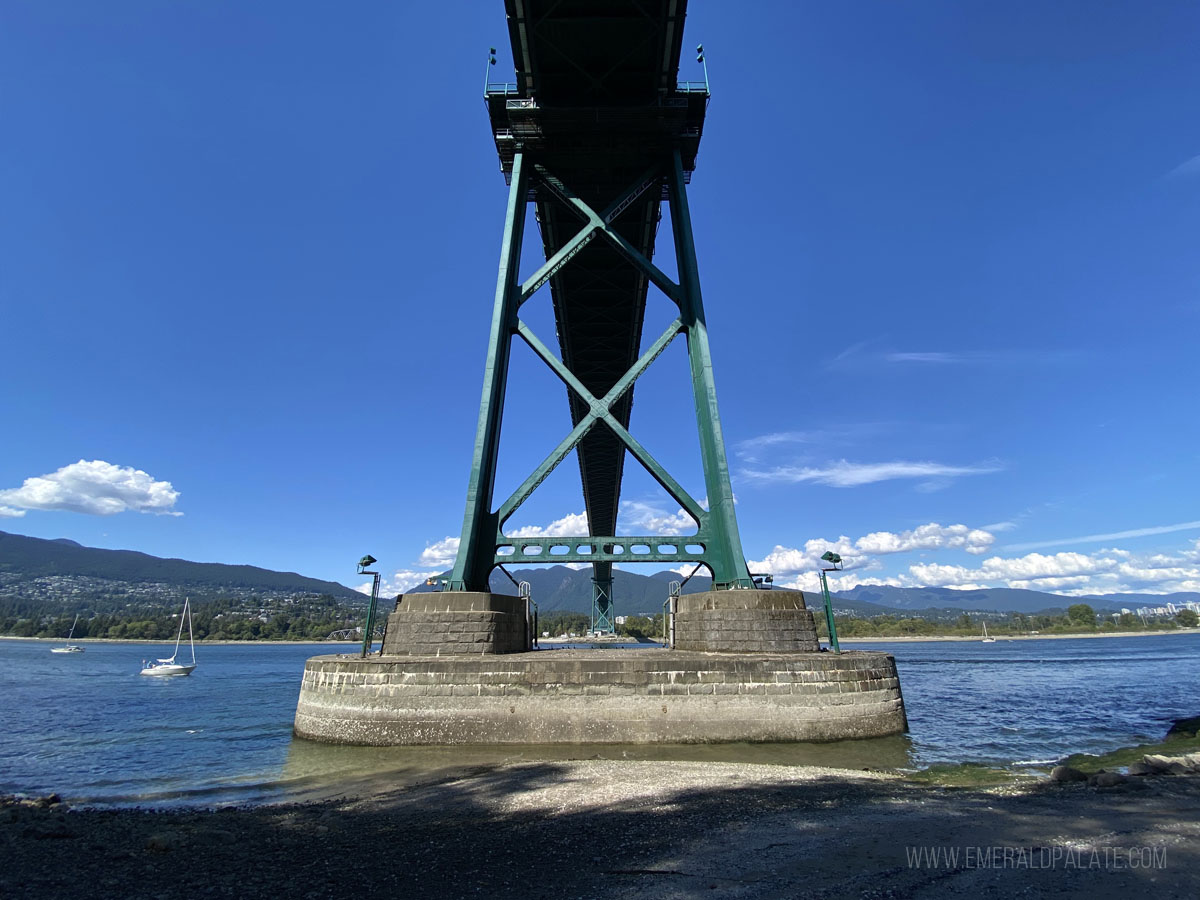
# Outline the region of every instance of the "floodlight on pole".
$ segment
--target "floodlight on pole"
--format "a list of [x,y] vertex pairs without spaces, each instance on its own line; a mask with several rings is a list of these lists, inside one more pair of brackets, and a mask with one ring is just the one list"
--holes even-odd
[[840,555],[831,551],[827,551],[819,558],[823,562],[829,563],[830,568],[820,568],[819,575],[822,589],[831,648],[835,652],[840,653],[840,647],[837,636],[831,599],[827,581],[826,573],[832,571],[840,571],[842,566],[842,559]]
[[369,567],[378,561],[368,553],[360,559],[357,565],[357,573],[361,575],[369,575],[373,576],[371,597],[368,610],[362,649],[360,656],[365,657],[371,650],[373,639],[373,630],[380,584],[380,573],[376,571],[368,571]]
[[484,93],[485,99],[488,92],[490,76],[490,68],[496,64],[496,47],[489,47],[487,61],[485,68]]

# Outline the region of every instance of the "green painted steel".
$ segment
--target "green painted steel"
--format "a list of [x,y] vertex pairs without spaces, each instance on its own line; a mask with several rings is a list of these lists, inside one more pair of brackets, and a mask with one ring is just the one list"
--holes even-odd
[[[522,199],[529,189],[522,153],[515,156],[472,471],[459,551],[448,585],[451,590],[486,590],[491,568],[506,562],[701,562],[711,570],[715,589],[753,588],[738,534],[726,454],[722,436],[681,159],[677,150],[658,174],[640,178],[604,211],[609,215],[646,190],[646,180],[666,181],[681,281],[677,285],[606,225],[605,217],[570,192],[540,165],[534,176],[539,184],[550,182],[582,215],[588,223],[528,280],[521,283],[518,270],[524,214]],[[531,294],[570,261],[575,252],[596,234],[603,236],[654,283],[664,281],[664,292],[679,305],[680,313],[603,397],[596,397],[516,313]],[[691,536],[598,536],[584,541],[556,538],[511,540],[503,531],[504,524],[593,428],[602,422],[695,522],[699,531]],[[582,402],[588,412],[510,496],[493,512],[494,474],[512,338],[519,336]],[[610,411],[681,332],[686,335],[692,386],[709,505],[706,510]],[[611,629],[611,579],[597,578],[595,614]]]
[[[612,565],[617,562],[700,563],[711,569],[714,589],[753,588],[739,537],[720,422],[686,187],[696,158],[708,100],[708,90],[677,83],[686,0],[655,0],[582,23],[577,4],[545,0],[506,0],[517,80],[514,85],[485,86],[485,100],[502,169],[510,186],[476,440],[458,555],[446,588],[485,591],[492,568],[506,562],[590,562],[593,566],[595,620],[605,631],[612,628]],[[524,342],[566,386],[571,429],[498,507],[493,496],[510,353],[516,338]],[[685,336],[707,502],[703,506],[635,436],[631,413],[635,384],[680,334]],[[590,537],[514,539],[504,534],[506,522],[568,456],[577,455]],[[633,457],[696,524],[695,535],[615,536],[624,464]],[[559,348],[553,350],[519,317],[523,305],[549,284]],[[648,285],[654,285],[678,309],[679,317],[647,345],[642,332]],[[545,260],[523,281],[519,271],[526,206],[535,202]],[[669,204],[679,277],[677,283],[652,262],[663,199]],[[613,48],[613,55],[594,53],[599,40]]]
[[825,612],[831,647],[834,652],[840,653],[840,645],[838,640],[832,604],[825,571],[821,569],[820,574]]
[[614,611],[612,595],[611,567],[607,578],[593,578],[593,594],[591,616],[591,629],[594,634],[614,634]]
[[369,574],[373,576],[372,589],[364,631],[364,638],[360,657],[365,657],[371,652],[373,641],[373,634],[380,584],[380,573],[362,571],[360,567],[360,574]]
[[710,535],[702,533],[683,536],[599,536],[575,537],[502,538],[496,547],[496,564],[530,563],[599,562],[668,562],[672,563],[705,562],[706,550],[712,539]]
[[497,517],[491,508],[512,341],[511,334],[516,319],[520,293],[519,267],[526,211],[528,183],[522,153],[517,153],[514,160],[507,210],[476,438],[459,549],[448,586],[452,590],[489,591],[489,576],[496,563],[493,536],[497,527]]
[[753,588],[754,584],[746,565],[737,525],[727,460],[721,428],[707,331],[702,302],[697,262],[681,157],[677,149],[673,152],[668,180],[673,235],[681,282],[680,306],[688,336],[688,350],[693,392],[709,506],[709,529],[714,539],[704,560],[712,573],[714,588]]

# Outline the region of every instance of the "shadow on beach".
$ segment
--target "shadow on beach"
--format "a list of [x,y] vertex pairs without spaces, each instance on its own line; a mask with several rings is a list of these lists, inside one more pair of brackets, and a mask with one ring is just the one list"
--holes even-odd
[[[253,897],[286,893],[293,898],[357,897],[366,894],[436,897],[940,897],[959,891],[986,898],[1052,892],[1073,896],[1125,898],[1132,890],[1155,897],[1195,897],[1199,892],[1200,780],[1193,777],[1145,779],[1113,789],[1043,783],[988,791],[916,785],[893,777],[841,771],[720,763],[577,760],[482,766],[428,773],[426,782],[401,788],[365,778],[352,786],[361,798],[297,805],[204,811],[80,810],[7,804],[0,812],[4,865],[0,873],[0,896],[157,897],[163,895]],[[1129,852],[1141,847],[1161,848],[1144,868]],[[1002,852],[983,858],[983,848],[1015,848],[1007,863]],[[944,854],[914,858],[916,848],[943,848]],[[1014,850],[1027,852],[1024,868]]]

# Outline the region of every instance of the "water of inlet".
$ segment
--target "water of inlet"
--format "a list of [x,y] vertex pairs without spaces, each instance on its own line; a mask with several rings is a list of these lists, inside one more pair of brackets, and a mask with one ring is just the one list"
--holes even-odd
[[305,659],[316,654],[353,652],[349,645],[228,644],[198,646],[199,669],[188,678],[140,678],[140,660],[162,653],[159,645],[89,642],[83,654],[50,654],[50,641],[0,640],[0,793],[43,794],[54,792],[73,802],[102,806],[225,805],[327,797],[332,786],[347,792],[384,772],[394,783],[414,782],[446,768],[520,761],[598,758],[718,761],[859,768],[914,768],[961,761],[1038,770],[1073,752],[1099,752],[1161,739],[1172,719],[1200,714],[1200,634],[1151,637],[965,642],[856,643],[846,649],[879,649],[895,654],[910,724],[908,736],[818,745],[553,746],[424,748],[367,748],[327,746],[292,738],[291,728]]

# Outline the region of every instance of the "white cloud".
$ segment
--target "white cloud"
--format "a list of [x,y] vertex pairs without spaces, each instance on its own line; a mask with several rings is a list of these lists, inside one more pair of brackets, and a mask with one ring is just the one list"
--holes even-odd
[[960,549],[973,554],[981,554],[988,551],[995,537],[983,529],[972,529],[962,524],[943,526],[937,523],[929,523],[910,530],[897,533],[883,531],[873,532],[853,541],[844,535],[833,541],[815,539],[807,541],[802,549],[788,548],[777,544],[764,559],[750,562],[751,570],[783,575],[810,572],[821,567],[820,557],[828,550],[842,557],[844,570],[880,568],[880,564],[871,557],[924,550]]
[[1096,534],[1078,537],[1035,542],[1030,542],[1008,545],[1002,549],[1008,550],[1031,550],[1051,547],[1084,543],[1096,543],[1170,533],[1188,530],[1200,530],[1200,521],[1191,521],[1182,523],[1142,528],[1103,534]]
[[[690,515],[680,508],[670,514],[654,504],[635,501],[621,501],[621,514],[624,526],[631,529],[635,532],[658,536],[694,534],[698,528]],[[702,504],[707,509],[707,497]]]
[[971,529],[963,524],[944,526],[934,522],[907,531],[896,533],[881,531],[862,536],[855,543],[855,549],[866,554],[882,554],[908,552],[915,550],[944,549],[962,549],[971,554],[981,554],[987,551],[996,538],[984,529]]
[[1057,592],[1072,594],[1129,592],[1162,593],[1200,590],[1200,558],[1190,549],[1177,556],[1158,554],[1141,557],[1124,550],[1114,549],[1095,555],[1073,552],[1064,552],[1051,555],[1032,553],[1019,557],[989,557],[977,568],[936,564],[917,564],[909,566],[907,576],[901,576],[909,585],[960,588],[983,585]]
[[581,512],[569,514],[552,522],[546,526],[525,526],[506,532],[507,537],[520,538],[572,536],[586,536],[588,532],[588,526],[586,514]]
[[917,583],[928,586],[951,586],[971,582],[999,582],[1006,586],[1015,586],[1010,583],[1021,582],[1023,587],[1030,582],[1067,576],[1091,575],[1112,570],[1117,566],[1117,560],[1106,557],[1092,557],[1082,553],[1064,552],[1051,556],[1035,553],[1015,558],[992,557],[985,560],[978,569],[959,566],[932,564],[916,564],[909,567],[909,572]]
[[112,515],[126,511],[172,515],[183,515],[172,509],[180,495],[168,481],[158,481],[144,471],[99,460],[80,460],[50,474],[26,479],[20,488],[0,490],[0,505],[4,510],[3,515],[11,517],[23,515],[23,510],[62,510],[94,515]]
[[21,510],[3,506],[0,506],[0,518],[17,518],[25,516],[25,510]]
[[[441,572],[433,571],[398,570],[390,576],[381,579],[380,592],[380,597],[384,598],[407,592],[418,586],[424,584],[427,579]],[[358,592],[369,596],[372,589],[372,582],[368,581],[354,588]]]
[[813,539],[806,542],[802,549],[785,547],[777,544],[764,559],[749,562],[750,569],[756,573],[769,573],[782,576],[813,571],[825,564],[819,560],[825,552],[833,552],[844,558],[843,566],[848,569],[860,568],[866,560],[857,556],[853,543],[847,536],[841,536],[836,542],[823,539]]
[[896,461],[881,463],[853,463],[846,460],[841,460],[822,467],[794,466],[779,466],[768,469],[743,469],[740,473],[741,477],[760,483],[794,483],[811,482],[836,487],[854,487],[889,480],[911,478],[947,478],[996,472],[1004,468],[996,461],[966,466],[955,466],[929,461]]
[[[831,573],[826,577],[831,593],[851,590],[857,586],[889,586],[902,587],[911,585],[901,579],[892,577],[887,578],[863,577],[852,574],[842,575]],[[798,590],[819,595],[821,588],[819,576],[814,570],[797,574],[792,580],[782,583],[776,579],[775,587]]]
[[448,536],[441,540],[427,546],[419,556],[418,565],[425,567],[444,569],[454,564],[461,538]]

